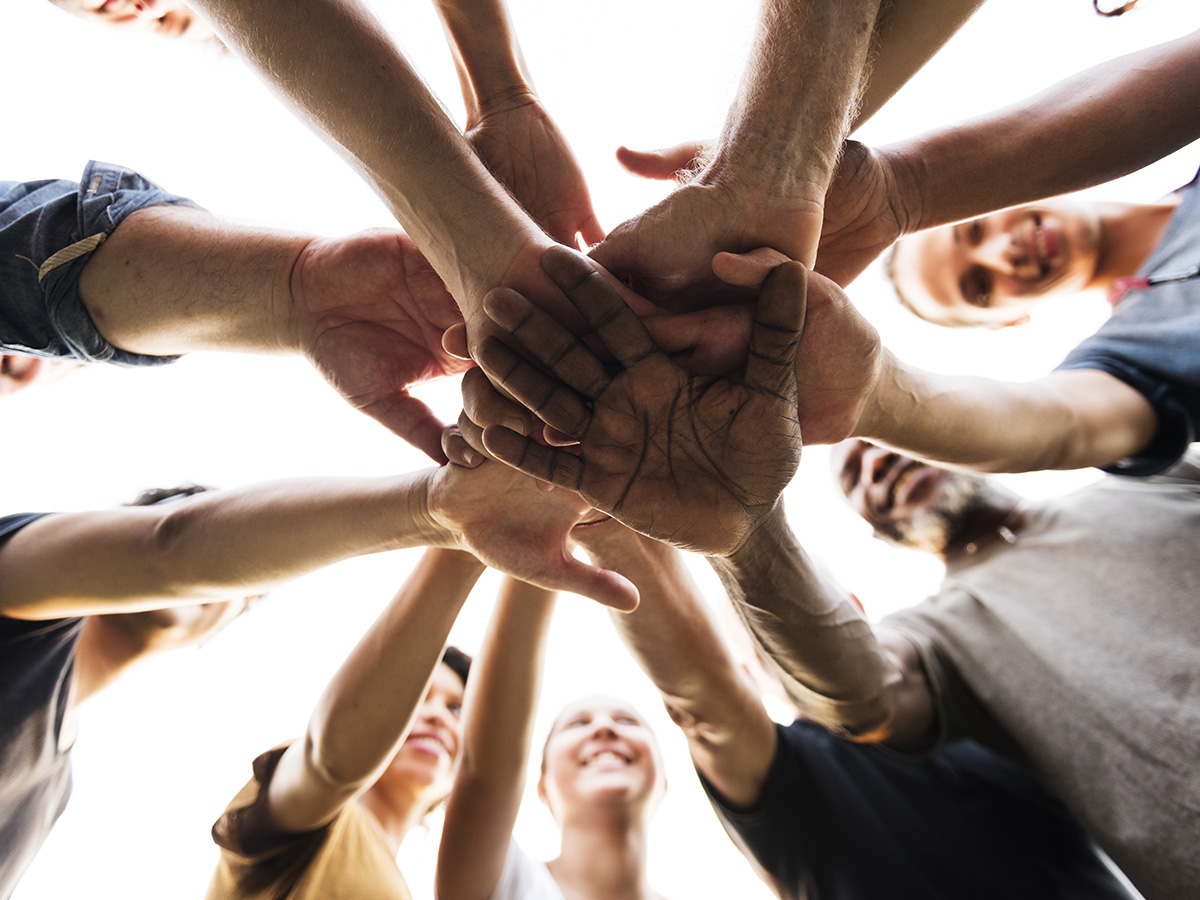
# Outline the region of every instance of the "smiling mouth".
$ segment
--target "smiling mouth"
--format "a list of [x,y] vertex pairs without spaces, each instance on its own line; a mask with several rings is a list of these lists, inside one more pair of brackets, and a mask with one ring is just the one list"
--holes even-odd
[[435,735],[427,733],[422,733],[409,736],[405,741],[405,745],[418,752],[433,756],[451,755],[449,749],[441,738]]
[[584,759],[582,764],[585,768],[598,761],[607,760],[613,760],[624,764],[628,764],[632,762],[631,758],[616,751],[609,749],[605,749],[591,755]]

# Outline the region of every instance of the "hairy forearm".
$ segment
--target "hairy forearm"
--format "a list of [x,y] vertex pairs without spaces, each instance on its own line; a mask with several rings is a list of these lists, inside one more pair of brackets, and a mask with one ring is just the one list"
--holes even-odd
[[512,579],[506,579],[477,661],[473,667],[464,712],[463,750],[460,769],[448,801],[438,858],[436,894],[445,900],[470,900],[490,897],[502,872],[510,838],[522,799],[555,594]]
[[982,4],[984,0],[888,0],[883,5],[876,31],[876,38],[870,64],[870,74],[852,128],[857,128],[871,117],[927,62]]
[[448,544],[454,540],[429,518],[426,502],[430,477],[438,470],[384,479],[309,479],[275,482],[235,490],[204,493],[166,505],[58,515],[37,520],[12,538],[0,551],[0,602],[9,614],[30,618],[136,611],[180,603],[217,600],[263,592],[284,581],[351,556],[434,542]]
[[270,786],[269,803],[273,823],[285,830],[306,830],[328,821],[347,800],[373,783],[395,754],[425,694],[430,675],[439,660],[449,631],[484,566],[467,553],[449,550],[428,550],[382,615],[359,642],[333,678],[313,711],[304,740],[291,746],[281,759]]
[[939,375],[911,368],[886,353],[882,372],[854,435],[878,441],[927,459],[959,465],[986,472],[1017,472],[1107,465],[1141,450],[1152,439],[1157,423],[1152,407],[1138,392],[1108,374],[1093,370],[1063,371],[1029,383],[1011,383],[976,377]]
[[199,0],[195,5],[211,19],[222,38],[245,59],[312,129],[324,138],[378,193],[424,253],[469,316],[487,289],[499,283],[524,242],[540,233],[501,186],[493,180],[418,75],[373,16],[356,0]]
[[1197,33],[1111,61],[1079,73],[1022,102],[977,119],[880,149],[899,176],[908,209],[915,211],[906,229],[910,232],[1106,182],[1147,165],[1200,136],[1200,122],[1194,113],[1200,101],[1200,81],[1194,74],[1200,66],[1200,37]]
[[114,345],[131,352],[153,355],[173,355],[198,350],[219,350],[249,352],[295,352],[288,330],[290,275],[297,258],[310,238],[222,221],[204,211],[180,206],[157,206],[132,213],[97,250],[81,273],[78,293],[103,336]]
[[[823,0],[764,0],[754,44],[737,98],[732,105],[711,162],[696,180],[701,183],[727,184],[747,191],[752,203],[757,195],[787,199],[796,207],[812,206],[819,219],[820,205],[833,174],[841,144],[854,117],[880,0],[856,0],[840,3]],[[811,266],[815,256],[818,232],[791,237],[789,244],[778,248]]]
[[773,662],[786,690],[804,714],[839,734],[860,741],[882,740],[889,735],[900,672],[879,646],[870,627],[845,594],[839,592],[821,578],[790,530],[781,504],[743,547],[730,557],[710,559],[742,619],[766,658]]

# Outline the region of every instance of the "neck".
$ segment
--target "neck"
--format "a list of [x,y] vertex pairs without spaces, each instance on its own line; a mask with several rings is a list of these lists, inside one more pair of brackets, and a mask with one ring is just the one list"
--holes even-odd
[[976,511],[962,530],[949,541],[941,556],[948,562],[967,558],[997,543],[1013,543],[1016,536],[1025,525],[1027,518],[1022,501],[1014,495],[1006,493],[996,495],[992,502]]
[[568,900],[653,900],[660,897],[649,885],[646,874],[647,837],[645,824],[641,819],[613,818],[563,821],[560,856],[546,865]]
[[1160,242],[1178,203],[1176,196],[1172,196],[1157,204],[1101,204],[1100,219],[1100,252],[1096,272],[1088,286],[1111,290],[1115,279],[1133,276]]
[[386,836],[387,841],[393,852],[397,852],[408,832],[420,822],[428,808],[417,792],[389,790],[378,782],[354,801],[363,805],[376,821]]

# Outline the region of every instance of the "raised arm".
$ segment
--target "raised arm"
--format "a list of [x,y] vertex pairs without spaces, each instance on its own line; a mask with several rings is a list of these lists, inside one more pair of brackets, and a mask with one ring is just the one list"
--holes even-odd
[[811,266],[816,256],[825,194],[836,167],[842,141],[854,117],[879,6],[878,0],[855,0],[839,3],[826,0],[763,0],[754,44],[740,88],[709,162],[692,181],[649,210],[618,227],[592,255],[619,278],[633,277],[641,291],[654,300],[670,299],[685,306],[721,290],[710,272],[714,253],[772,246]]
[[464,714],[463,750],[460,768],[448,800],[437,865],[436,895],[441,900],[488,900],[493,894],[501,876],[523,794],[548,634],[555,598],[553,593],[506,578],[468,688]]
[[636,584],[642,599],[636,611],[611,617],[620,636],[661,693],[671,718],[684,731],[696,769],[734,806],[754,805],[775,754],[776,733],[753,684],[738,666],[688,572],[681,552],[635,533],[612,519],[601,523],[576,527],[573,535],[597,564],[619,571]]
[[336,673],[315,708],[303,739],[292,744],[282,755],[269,785],[266,807],[255,826],[263,831],[303,832],[328,824],[349,801],[375,782],[404,740],[457,614],[484,567],[468,553],[432,549],[425,554],[397,595]]
[[220,37],[270,85],[305,123],[328,142],[377,192],[429,260],[459,304],[469,326],[480,321],[483,294],[497,284],[511,284],[539,295],[549,288],[536,266],[542,249],[551,242],[487,170],[377,19],[357,0],[199,0],[194,5],[210,19]]
[[1139,169],[1200,137],[1200,123],[1193,114],[1200,97],[1200,31],[1093,67],[1012,106],[911,139],[872,150],[854,143],[847,146],[826,201],[817,270],[845,286],[875,257],[904,234],[1103,183]]
[[509,11],[503,0],[434,0],[451,44],[467,113],[466,137],[492,174],[511,191],[520,204],[553,239],[575,247],[579,236],[589,246],[605,237],[594,213],[586,183],[567,141],[542,106],[520,48]]

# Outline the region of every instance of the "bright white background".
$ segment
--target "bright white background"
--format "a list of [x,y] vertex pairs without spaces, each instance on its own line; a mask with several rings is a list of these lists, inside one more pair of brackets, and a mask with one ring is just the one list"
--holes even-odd
[[[216,855],[207,830],[262,749],[300,732],[324,683],[417,558],[412,551],[347,562],[284,588],[205,648],[150,662],[84,709],[75,759],[76,789],[69,808],[15,896],[20,900],[73,897],[163,898],[200,895]],[[344,165],[290,117],[233,58],[75,21],[42,0],[6,0],[0,13],[0,72],[7,112],[0,152],[0,179],[77,178],[88,157],[125,164],[227,217],[301,232],[336,235],[390,223],[388,213]],[[146,487],[193,480],[225,487],[292,475],[389,473],[422,467],[423,457],[341,403],[301,361],[208,355],[150,372],[93,369],[5,402],[0,430],[0,512],[91,508],[119,503]],[[624,175],[612,156],[618,143],[652,148],[717,133],[749,45],[755,3],[512,0],[514,16],[543,99],[573,142],[591,184],[598,213],[609,228],[658,199],[666,188]],[[1120,20],[1098,20],[1085,0],[1008,0],[990,5],[859,137],[882,144],[1025,97],[1080,68],[1200,27],[1200,6],[1183,0],[1150,0]],[[690,771],[683,742],[665,717],[655,694],[615,640],[602,612],[588,601],[566,596],[559,605],[543,705],[543,727],[563,703],[596,690],[629,696],[651,717],[668,757],[670,792],[655,822],[652,880],[667,896],[767,897],[713,819]],[[1023,329],[977,334],[943,332],[900,313],[890,290],[871,269],[851,292],[896,352],[929,368],[1025,379],[1042,374],[1104,317],[1102,302],[1077,301]],[[796,529],[876,617],[916,601],[937,584],[938,565],[877,544],[830,493],[823,449],[809,450],[787,500]],[[430,3],[375,1],[376,7],[454,116],[462,118],[452,67]],[[1199,160],[1194,148],[1097,193],[1114,199],[1151,200],[1189,180]],[[554,827],[531,791],[517,834],[532,855],[554,855]],[[402,865],[418,897],[427,897],[437,824],[403,851]],[[485,579],[453,635],[468,650],[478,646],[495,582]],[[1030,495],[1052,495],[1095,477],[1080,473],[1013,479]],[[455,385],[442,383],[421,391],[448,421],[457,414]],[[715,595],[715,581],[699,563],[703,584]]]

